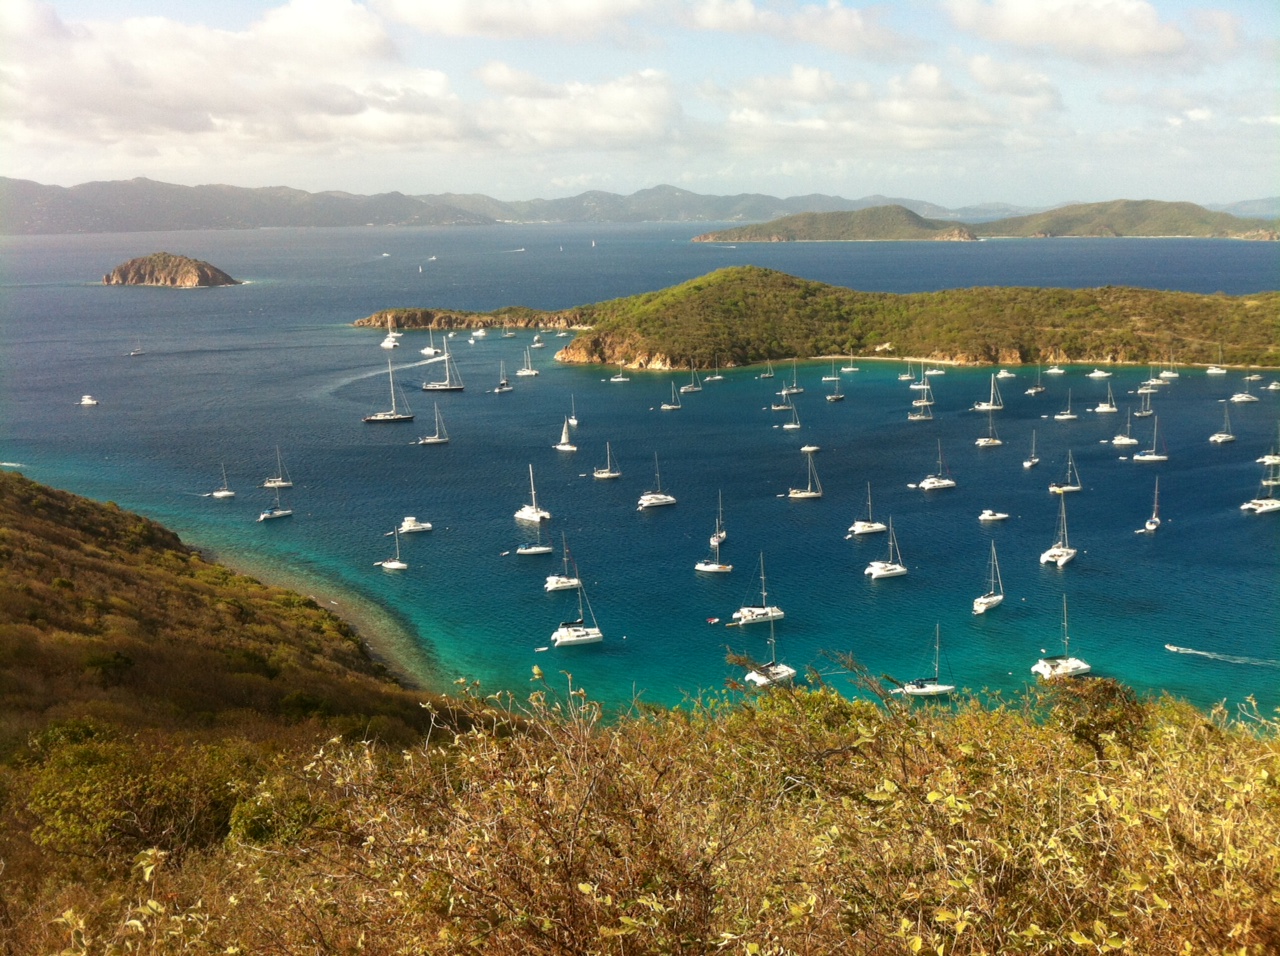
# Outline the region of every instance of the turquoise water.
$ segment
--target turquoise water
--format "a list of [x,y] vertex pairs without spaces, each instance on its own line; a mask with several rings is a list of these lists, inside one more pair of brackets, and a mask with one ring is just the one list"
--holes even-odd
[[[467,391],[436,395],[453,441],[438,447],[410,444],[431,429],[431,396],[416,389],[439,368],[419,365],[426,333],[407,333],[395,352],[379,349],[380,333],[349,328],[353,319],[396,304],[485,309],[511,303],[553,308],[659,288],[731,263],[751,262],[857,288],[905,291],[985,284],[1131,285],[1238,293],[1276,287],[1276,244],[1079,240],[952,244],[866,244],[711,247],[686,243],[697,228],[546,226],[471,230],[306,230],[6,239],[3,246],[0,457],[38,480],[144,512],[225,557],[311,583],[318,598],[356,594],[384,608],[417,637],[416,665],[444,685],[457,676],[479,679],[487,690],[527,687],[530,666],[569,671],[598,698],[670,703],[739,675],[724,663],[726,647],[765,658],[767,630],[708,625],[758,596],[757,561],[765,553],[771,597],[788,612],[777,628],[778,655],[794,666],[836,671],[824,652],[851,652],[874,672],[912,678],[930,667],[934,622],[941,625],[945,673],[963,687],[1019,690],[1042,649],[1057,651],[1063,593],[1070,600],[1072,648],[1103,674],[1207,704],[1254,695],[1268,708],[1280,703],[1280,519],[1238,511],[1258,490],[1258,457],[1276,442],[1280,392],[1259,392],[1261,402],[1230,407],[1236,443],[1209,445],[1240,375],[1212,378],[1192,369],[1155,397],[1168,463],[1139,465],[1105,442],[1120,429],[1144,370],[1118,370],[1111,380],[1121,414],[1091,415],[1107,386],[1073,367],[1037,398],[1023,395],[1033,371],[1002,383],[1006,407],[995,419],[1004,447],[976,449],[987,419],[967,409],[987,394],[989,370],[952,370],[934,380],[935,421],[908,424],[909,393],[895,364],[866,362],[842,379],[843,403],[824,402],[829,362],[801,364],[800,431],[785,431],[768,405],[790,371],[763,382],[754,369],[734,370],[664,414],[672,375],[635,373],[621,385],[599,369],[558,367],[551,357],[562,339],[533,354],[538,378],[515,378],[512,394],[491,395],[501,359],[513,374],[531,337],[452,342]],[[94,280],[124,258],[161,248],[206,258],[250,284],[226,290],[105,289]],[[566,534],[607,641],[597,646],[543,650],[556,624],[577,614],[572,592],[544,593],[544,576],[560,569],[560,533]],[[861,571],[888,548],[883,534],[846,541],[846,527],[865,510],[865,482],[873,482],[877,518],[892,517],[910,575],[872,583]],[[1058,502],[1046,485],[1061,478],[1072,449],[1086,489],[1067,500],[1076,560],[1060,572],[1036,561],[1055,536]],[[533,464],[554,557],[516,557],[531,532],[511,517],[528,496],[528,465]],[[257,485],[274,467],[277,444],[297,486],[284,497],[296,516],[264,525],[253,520],[273,499]],[[360,417],[386,407],[388,354],[419,418],[411,425],[367,426]],[[409,513],[434,523],[435,531],[401,539],[409,571],[392,575],[373,565],[393,549],[385,533]],[[970,614],[995,539],[1008,598],[983,618]],[[722,490],[731,575],[698,575]],[[801,445],[812,441],[825,496],[817,502],[778,497],[807,479]],[[934,469],[938,438],[959,488],[927,494],[907,487]],[[636,498],[653,484],[653,455],[678,506],[637,513]],[[580,422],[573,456],[552,450],[572,397]],[[615,483],[591,480],[608,440],[625,475]],[[1164,524],[1155,536],[1133,534],[1149,513],[1157,473]],[[222,462],[239,496],[227,503],[202,496],[220,483]],[[1010,513],[1008,522],[981,526],[976,517],[987,506]],[[1053,422],[1070,388],[1078,422]],[[1034,427],[1042,464],[1023,470]],[[1152,425],[1135,419],[1132,433],[1146,443]],[[83,392],[102,401],[95,409],[74,405]],[[1203,653],[1174,655],[1166,642]]]

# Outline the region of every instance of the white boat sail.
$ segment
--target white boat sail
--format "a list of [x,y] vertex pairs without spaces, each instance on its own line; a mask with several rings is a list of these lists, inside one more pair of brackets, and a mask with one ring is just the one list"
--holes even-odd
[[1066,475],[1062,483],[1053,482],[1048,487],[1049,492],[1053,494],[1063,494],[1071,492],[1078,492],[1082,490],[1082,483],[1074,459],[1072,451],[1068,449]]
[[671,383],[671,398],[669,402],[663,402],[659,408],[664,411],[681,410],[682,404],[673,380]]
[[264,510],[258,516],[257,521],[262,522],[270,520],[292,516],[293,510],[282,506],[280,498],[280,489],[278,486],[275,490],[275,503]]
[[408,564],[402,560],[400,552],[399,541],[399,528],[393,530],[393,535],[395,539],[395,551],[394,556],[374,563],[374,566],[378,566],[386,570],[396,571],[408,569]]
[[1067,621],[1067,598],[1063,594],[1063,616],[1062,631],[1063,653],[1059,655],[1047,656],[1040,659],[1031,668],[1031,672],[1046,679],[1075,676],[1090,673],[1091,665],[1079,658],[1071,656],[1069,650],[1069,637]]
[[[552,643],[557,647],[596,643],[603,641],[603,635],[586,594],[586,588],[580,584],[577,588],[578,602],[578,616],[576,620],[561,622],[551,636]],[[588,613],[592,623],[588,626],[585,622]]]
[[547,576],[543,589],[548,592],[575,589],[581,586],[580,578],[575,574],[570,574],[570,554],[565,536],[562,531],[562,546],[563,570],[561,574],[554,574]]
[[990,412],[1003,409],[1003,401],[998,388],[996,375],[992,374],[990,378],[990,391],[989,398],[984,401],[978,401],[973,405],[972,410]]
[[1030,452],[1028,458],[1023,461],[1023,467],[1028,469],[1033,467],[1039,463],[1040,459],[1036,452],[1036,432],[1033,428]]
[[524,363],[522,367],[516,371],[516,375],[520,377],[527,377],[540,375],[539,371],[533,368],[530,348],[525,348]]
[[884,560],[871,561],[864,570],[864,575],[870,576],[873,580],[885,577],[890,577],[906,575],[908,571],[907,567],[902,563],[901,555],[893,528],[891,517],[888,526],[889,542],[888,557]]
[[956,487],[956,483],[946,471],[941,448],[940,438],[938,444],[938,459],[936,472],[927,476],[914,486],[921,490],[938,490]]
[[620,478],[622,473],[616,466],[611,455],[611,446],[609,442],[606,442],[606,464],[602,467],[597,467],[593,469],[593,477],[596,479],[606,480]]
[[1001,446],[1004,442],[999,438],[994,425],[993,411],[988,410],[988,427],[987,434],[975,440],[975,445],[980,448],[988,448]]
[[531,349],[538,349],[545,348],[545,342],[543,342],[542,337],[540,333],[535,333],[530,346]]
[[266,478],[263,482],[262,487],[278,489],[281,488],[293,488],[293,483],[287,471],[283,465],[282,458],[279,446],[276,447],[277,456],[277,467],[275,475]]
[[727,538],[727,531],[725,528],[723,520],[723,513],[722,492],[718,492],[718,501],[717,516],[714,531],[710,537],[710,545],[714,547],[723,543]]
[[235,497],[236,492],[229,487],[225,465],[223,462],[221,469],[223,481],[221,486],[209,494],[209,496],[218,499],[229,499]]
[[994,539],[991,543],[991,551],[988,572],[988,586],[985,593],[973,601],[972,610],[974,615],[980,615],[1002,603],[1004,596],[1003,586],[999,568]]
[[556,450],[564,452],[575,452],[578,450],[576,445],[570,440],[570,425],[567,416],[564,421],[559,442],[551,446]]
[[496,393],[500,394],[512,391],[513,387],[509,381],[505,366],[505,361],[500,361],[500,375],[498,383],[493,390]]
[[1059,412],[1054,414],[1053,418],[1057,421],[1073,421],[1078,419],[1078,415],[1073,412],[1071,408],[1071,389],[1069,389],[1067,403],[1065,409]]
[[955,685],[945,684],[940,681],[940,624],[935,624],[935,646],[933,676],[916,678],[897,688],[892,688],[891,693],[901,694],[908,696],[938,696],[948,694],[955,690]]
[[783,619],[786,615],[781,608],[775,605],[770,605],[768,599],[764,559],[764,555],[761,551],[760,564],[760,577],[761,587],[759,604],[744,605],[732,614],[733,620],[729,626],[739,626]]
[[414,415],[402,398],[403,409],[397,402],[397,390],[390,359],[388,359],[388,371],[390,387],[391,410],[377,412],[364,417],[363,421],[367,423],[389,423],[413,421]]
[[444,421],[437,403],[433,403],[434,409],[435,433],[422,437],[418,440],[418,444],[425,445],[444,444],[449,442],[449,436],[445,428]]
[[655,490],[644,492],[638,500],[637,510],[643,510],[654,507],[673,505],[678,502],[675,497],[662,491],[658,463],[658,458],[655,451]]
[[1235,437],[1232,431],[1229,416],[1229,405],[1224,404],[1224,418],[1222,430],[1211,435],[1208,440],[1208,442],[1221,444],[1235,441]]
[[1139,444],[1138,439],[1131,437],[1131,425],[1132,411],[1130,408],[1126,421],[1126,427],[1123,433],[1118,433],[1111,441],[1112,446],[1129,446]]
[[744,680],[760,688],[790,684],[796,676],[796,670],[788,665],[778,661],[776,654],[776,639],[774,629],[774,619],[770,618],[770,635],[768,641],[770,652],[770,662],[754,667],[745,675]]
[[1093,408],[1093,413],[1118,413],[1118,407],[1116,406],[1111,384],[1108,383],[1107,401],[1100,403]]
[[624,374],[624,368],[620,363],[619,367],[619,371],[609,379],[610,382],[619,383],[629,382],[630,378]]
[[1163,462],[1168,460],[1168,455],[1160,451],[1157,438],[1158,434],[1158,415],[1153,421],[1153,430],[1151,447],[1142,451],[1136,453],[1132,456],[1132,460],[1136,462]]
[[855,520],[848,530],[850,536],[884,532],[886,528],[885,524],[874,520],[872,510],[871,482],[867,482],[867,516],[865,520]]
[[530,502],[522,506],[514,513],[514,517],[518,520],[537,523],[551,518],[551,514],[538,506],[532,464],[529,464],[530,491],[531,497]]
[[448,347],[447,338],[443,352],[443,359],[445,370],[445,378],[440,381],[432,381],[424,382],[421,387],[423,391],[464,391],[464,385]]
[[823,490],[817,474],[814,462],[814,454],[811,452],[806,454],[808,470],[808,482],[806,488],[790,488],[788,492],[788,499],[817,499],[823,497]]
[[1039,560],[1041,564],[1055,564],[1058,568],[1062,568],[1076,556],[1077,550],[1071,547],[1068,538],[1065,496],[1061,496],[1060,501],[1060,513],[1055,544],[1042,553]]
[[1157,475],[1155,482],[1153,500],[1153,509],[1151,517],[1147,519],[1142,529],[1137,529],[1136,533],[1154,533],[1161,526],[1161,520],[1159,516],[1159,479]]
[[680,393],[687,393],[702,392],[702,387],[698,377],[696,368],[691,359],[691,382],[679,388]]

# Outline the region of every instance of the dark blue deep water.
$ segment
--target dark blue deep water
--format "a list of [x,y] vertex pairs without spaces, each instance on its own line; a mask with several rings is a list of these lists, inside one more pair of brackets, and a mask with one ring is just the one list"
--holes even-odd
[[[1280,244],[1183,240],[1053,240],[970,243],[798,244],[729,247],[688,243],[698,227],[642,225],[422,230],[300,230],[7,238],[0,247],[0,459],[40,481],[145,513],[234,564],[299,587],[325,604],[396,622],[410,643],[392,649],[405,665],[438,687],[467,676],[487,690],[527,688],[531,666],[568,671],[597,698],[673,703],[739,675],[724,662],[726,646],[765,659],[767,630],[710,626],[753,596],[760,553],[766,554],[771,595],[788,613],[777,629],[778,655],[796,667],[813,666],[853,693],[824,652],[851,652],[874,673],[911,677],[928,670],[935,622],[942,628],[943,672],[964,688],[1018,691],[1042,649],[1058,649],[1063,593],[1070,601],[1072,648],[1101,674],[1207,705],[1255,696],[1266,709],[1280,705],[1280,514],[1252,516],[1238,506],[1259,492],[1259,456],[1277,444],[1280,392],[1255,388],[1262,401],[1229,406],[1237,442],[1211,446],[1227,396],[1243,387],[1240,372],[1215,378],[1190,368],[1155,398],[1166,464],[1136,464],[1110,445],[1147,369],[1118,369],[1111,381],[1120,415],[1089,414],[1107,386],[1073,366],[1038,398],[1023,395],[1034,368],[1002,383],[1006,406],[995,418],[1003,448],[976,449],[987,420],[966,409],[987,394],[989,369],[952,369],[935,380],[935,421],[909,424],[901,365],[869,362],[841,378],[846,402],[825,403],[827,361],[800,365],[799,432],[766,408],[790,370],[763,382],[755,369],[733,370],[667,414],[671,375],[632,373],[629,384],[607,383],[608,370],[556,366],[554,337],[510,395],[491,395],[501,359],[514,373],[532,336],[452,341],[467,391],[437,396],[452,442],[432,448],[410,443],[432,429],[432,398],[417,387],[439,367],[417,365],[427,334],[410,332],[392,353],[350,322],[383,307],[419,305],[483,310],[513,303],[551,309],[658,289],[727,265],[752,263],[859,289],[907,292],[977,285],[1135,286],[1239,294],[1280,286]],[[96,280],[122,260],[162,249],[210,260],[248,285],[189,291],[102,287]],[[602,645],[541,651],[558,622],[577,614],[572,592],[543,593],[544,576],[559,569],[562,531],[578,561],[606,640]],[[909,576],[871,583],[861,572],[888,547],[884,535],[846,541],[846,527],[863,513],[870,480],[878,519],[892,515]],[[1045,487],[1061,477],[1072,449],[1086,488],[1067,502],[1076,561],[1060,572],[1036,561],[1055,536],[1058,501]],[[513,549],[531,536],[511,515],[527,498],[532,463],[555,557],[516,557]],[[257,485],[273,469],[278,445],[297,486],[284,497],[296,516],[262,525],[253,519],[273,499]],[[435,531],[402,539],[409,571],[392,575],[372,565],[393,548],[385,533],[406,514],[434,522]],[[387,355],[418,417],[412,425],[366,426],[360,417],[388,406]],[[732,575],[697,575],[722,490]],[[986,617],[970,615],[995,539],[1008,598]],[[815,461],[826,497],[797,503],[778,496],[806,480],[802,443],[821,445]],[[906,487],[934,469],[938,439],[959,488],[928,494]],[[637,513],[636,497],[653,484],[655,452],[676,507]],[[552,450],[572,399],[580,419],[573,456]],[[625,474],[618,482],[592,481],[608,440]],[[1164,525],[1155,536],[1133,534],[1149,514],[1157,474]],[[237,498],[223,502],[202,496],[220,483],[223,462]],[[1054,422],[1071,389],[1078,422]],[[977,522],[986,506],[1012,515],[998,526]],[[1042,464],[1023,469],[1034,427]],[[1133,420],[1133,434],[1146,444],[1153,420]],[[75,405],[84,392],[101,400],[95,409]]]

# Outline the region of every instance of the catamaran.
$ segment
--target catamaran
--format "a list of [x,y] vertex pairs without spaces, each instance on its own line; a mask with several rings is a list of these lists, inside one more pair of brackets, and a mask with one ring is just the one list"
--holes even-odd
[[441,350],[434,345],[434,331],[429,328],[429,344],[420,350],[420,353],[429,357],[433,357],[440,354]]
[[532,367],[531,353],[530,348],[526,347],[523,366],[517,370],[516,375],[520,377],[527,377],[540,375],[539,371]]
[[1003,586],[999,568],[994,539],[991,543],[991,550],[988,571],[988,589],[982,596],[974,599],[972,607],[974,615],[980,615],[1000,604],[1004,598]]
[[789,488],[788,497],[792,499],[817,499],[823,497],[823,490],[816,471],[813,452],[806,454],[808,469],[808,485],[804,488]]
[[993,412],[994,411],[1003,409],[1003,401],[998,388],[996,375],[992,374],[990,378],[990,391],[989,398],[984,401],[978,401],[973,405],[972,410]]
[[1062,483],[1051,483],[1048,487],[1049,492],[1053,494],[1064,494],[1070,492],[1077,492],[1082,490],[1082,485],[1072,452],[1069,448],[1067,459],[1066,476]]
[[514,513],[514,517],[518,520],[537,523],[551,518],[551,514],[538,506],[532,464],[529,464],[529,471],[531,499],[529,503],[524,504]]
[[427,445],[444,444],[449,442],[449,437],[445,427],[443,419],[437,403],[433,403],[434,410],[435,430],[433,434],[421,437],[418,441],[418,444]]
[[1139,444],[1138,439],[1131,437],[1131,426],[1132,410],[1130,409],[1127,415],[1126,424],[1126,428],[1122,434],[1117,434],[1110,442],[1115,446],[1129,446]]
[[547,576],[543,589],[548,592],[578,588],[582,585],[580,578],[575,574],[570,574],[570,554],[565,536],[562,531],[562,546],[563,570],[561,574],[554,574]]
[[907,567],[903,564],[900,551],[893,528],[891,517],[888,526],[889,542],[888,555],[886,560],[877,560],[870,562],[864,570],[864,575],[868,575],[874,580],[880,578],[906,575],[908,571]]
[[1115,403],[1111,384],[1108,382],[1108,391],[1106,401],[1100,403],[1093,408],[1093,413],[1118,413],[1118,408]]
[[1043,657],[1031,666],[1031,672],[1046,679],[1075,676],[1089,673],[1092,667],[1083,660],[1069,655],[1069,638],[1067,622],[1067,598],[1063,594],[1063,615],[1062,632],[1063,654]]
[[283,464],[279,446],[277,446],[277,467],[275,475],[267,478],[263,482],[262,487],[272,489],[289,488],[293,488],[293,483]]
[[1076,556],[1077,550],[1070,546],[1067,529],[1066,506],[1065,507],[1066,497],[1062,496],[1060,500],[1060,512],[1056,542],[1048,549],[1042,553],[1039,560],[1041,564],[1055,564],[1058,568],[1062,568]]
[[[577,588],[579,614],[575,621],[561,622],[551,636],[552,643],[557,647],[596,643],[603,641],[603,635],[586,594],[586,588],[580,584]],[[585,625],[585,614],[590,614],[592,622],[590,626]]]
[[622,473],[616,466],[611,455],[611,447],[609,442],[606,442],[606,464],[602,467],[597,467],[593,469],[593,478],[604,480],[620,478]]
[[955,685],[945,684],[940,681],[940,624],[935,624],[935,646],[933,676],[916,678],[897,688],[892,688],[891,693],[901,694],[908,696],[938,696],[948,694],[955,690]]
[[1244,391],[1235,393],[1230,397],[1229,401],[1233,403],[1251,403],[1259,401],[1258,397],[1251,393],[1249,384],[1250,380],[1247,376],[1244,380]]
[[777,661],[776,654],[776,640],[773,619],[769,618],[770,634],[768,641],[770,652],[770,661],[766,664],[759,665],[753,668],[745,675],[744,680],[761,688],[788,684],[792,682],[796,676],[796,670],[788,665]]
[[430,531],[434,528],[430,522],[421,521],[414,516],[406,516],[402,521],[398,528],[391,532],[387,532],[385,536],[391,536],[396,533],[402,534],[424,532]]
[[937,471],[921,480],[915,487],[921,490],[936,490],[956,487],[956,482],[947,473],[945,467],[939,438],[938,443],[938,454]]
[[405,402],[403,410],[398,407],[397,400],[397,391],[390,358],[388,360],[388,371],[390,387],[391,409],[374,413],[363,418],[364,423],[388,423],[413,421],[414,415]]
[[1208,441],[1212,443],[1226,443],[1235,441],[1235,437],[1232,431],[1229,416],[1229,405],[1224,404],[1224,417],[1223,426],[1221,430],[1209,436]]
[[729,626],[739,626],[783,619],[786,615],[781,608],[775,605],[769,605],[768,600],[764,561],[764,555],[761,551],[760,568],[761,595],[759,604],[749,605],[744,605],[732,614],[733,620]]
[[662,491],[661,486],[657,452],[655,452],[655,490],[644,492],[638,500],[637,510],[643,510],[654,507],[673,505],[678,502],[675,497]]
[[882,532],[886,531],[886,525],[873,519],[872,510],[871,483],[867,482],[867,520],[855,520],[848,530],[850,536]]
[[982,436],[975,440],[975,445],[980,448],[1000,447],[1003,443],[998,436],[994,427],[993,411],[988,410],[988,426],[987,435]]

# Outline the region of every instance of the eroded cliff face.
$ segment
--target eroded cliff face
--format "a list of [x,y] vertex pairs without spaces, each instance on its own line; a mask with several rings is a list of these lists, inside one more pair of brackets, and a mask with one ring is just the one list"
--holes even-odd
[[165,252],[160,252],[130,260],[118,266],[102,278],[105,285],[132,285],[163,286],[183,288],[208,287],[241,284],[228,274],[207,262]]

